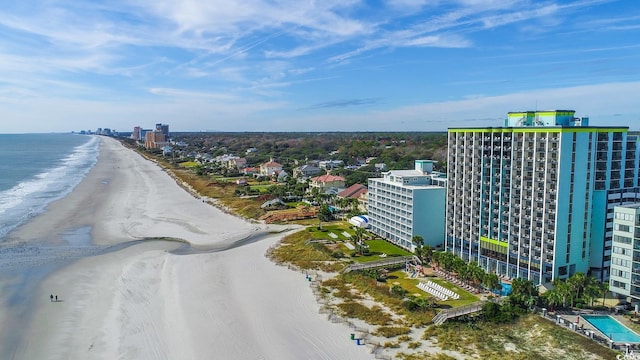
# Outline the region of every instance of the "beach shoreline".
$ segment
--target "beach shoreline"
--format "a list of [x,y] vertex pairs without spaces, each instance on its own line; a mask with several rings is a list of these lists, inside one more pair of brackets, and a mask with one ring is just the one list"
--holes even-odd
[[[29,306],[30,318],[25,325],[5,315],[12,308],[6,303],[0,307],[0,319],[8,319],[7,328],[21,329],[19,342],[12,347],[4,346],[0,354],[13,359],[139,359],[280,358],[363,359],[372,357],[364,347],[357,347],[349,338],[349,328],[326,321],[318,312],[318,306],[303,275],[275,265],[264,256],[266,250],[284,236],[286,228],[253,223],[225,213],[188,193],[161,168],[113,139],[101,138],[99,161],[81,183],[66,197],[51,204],[45,212],[11,233],[8,238],[11,243],[45,243],[70,246],[69,233],[81,229],[88,229],[92,246],[105,247],[126,244],[121,248],[74,260],[46,276],[32,292]],[[182,253],[178,250],[183,243],[142,239],[167,239],[177,239],[190,243],[193,249]],[[59,302],[50,302],[49,295],[59,296]]]

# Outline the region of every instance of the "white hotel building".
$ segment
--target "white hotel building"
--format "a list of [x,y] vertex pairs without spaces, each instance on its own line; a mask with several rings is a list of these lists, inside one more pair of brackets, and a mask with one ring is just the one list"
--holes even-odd
[[370,231],[408,250],[413,251],[415,246],[412,242],[412,238],[417,235],[422,236],[425,244],[433,247],[442,248],[445,228],[445,213],[446,179],[442,173],[433,172],[433,161],[427,160],[416,160],[414,170],[394,170],[384,173],[382,178],[371,178],[368,182],[368,210]]

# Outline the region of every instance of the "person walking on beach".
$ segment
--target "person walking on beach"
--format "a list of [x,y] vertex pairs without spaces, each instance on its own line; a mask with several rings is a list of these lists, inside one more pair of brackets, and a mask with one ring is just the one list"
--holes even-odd
[[53,302],[53,299],[54,297],[51,293],[50,297],[50,301]]
[[58,302],[58,297],[59,296],[55,295],[55,301]]

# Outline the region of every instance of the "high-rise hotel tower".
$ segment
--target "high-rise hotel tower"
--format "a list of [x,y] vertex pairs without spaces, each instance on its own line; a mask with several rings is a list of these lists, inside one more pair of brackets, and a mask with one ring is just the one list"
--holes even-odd
[[611,256],[614,206],[638,202],[640,198],[640,188],[638,182],[640,148],[637,136],[629,135],[627,127],[590,127],[587,118],[576,118],[573,110],[510,112],[504,127],[484,128],[451,128],[448,132],[448,153],[446,223],[445,249],[469,261],[476,261],[487,271],[513,278],[519,277],[532,280],[536,283],[545,283],[558,278],[566,278],[577,272],[588,273],[602,280],[608,279]]

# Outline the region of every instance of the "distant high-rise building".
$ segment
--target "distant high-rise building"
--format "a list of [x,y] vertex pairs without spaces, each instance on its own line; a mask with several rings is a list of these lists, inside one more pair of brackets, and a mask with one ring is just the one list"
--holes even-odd
[[169,126],[168,124],[164,124],[158,123],[156,126],[155,131],[163,133],[166,139],[169,139],[170,136],[169,131]]
[[135,126],[131,135],[131,138],[135,140],[140,140],[141,138],[141,129],[143,129],[139,126]]
[[576,118],[573,110],[510,112],[504,127],[486,128],[452,128],[448,130],[448,148],[446,249],[468,261],[476,262],[487,271],[512,278],[518,277],[532,280],[536,283],[546,283],[555,279],[565,279],[577,272],[588,273],[602,280],[608,280],[611,260],[614,206],[640,201],[640,190],[638,179],[640,149],[637,136],[629,135],[627,127],[590,127],[588,118]]
[[163,146],[168,145],[165,135],[161,132],[157,131],[147,131],[145,135],[145,149],[157,149]]

